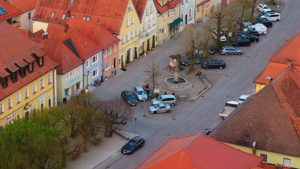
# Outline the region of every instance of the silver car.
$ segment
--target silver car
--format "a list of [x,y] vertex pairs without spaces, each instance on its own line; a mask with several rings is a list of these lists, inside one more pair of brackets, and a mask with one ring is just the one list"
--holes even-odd
[[149,107],[150,113],[155,114],[159,113],[170,112],[171,108],[170,105],[162,103],[157,103],[159,104],[156,104],[152,106]]
[[161,96],[152,100],[152,104],[155,105],[153,104],[163,103],[168,104],[172,106],[176,105],[176,97],[173,95],[161,95]]
[[230,46],[225,46],[221,48],[220,53],[223,55],[242,55],[243,53],[244,52],[240,49]]
[[149,98],[148,97],[146,93],[142,87],[140,86],[136,86],[138,87],[134,87],[134,92],[139,101],[145,101]]

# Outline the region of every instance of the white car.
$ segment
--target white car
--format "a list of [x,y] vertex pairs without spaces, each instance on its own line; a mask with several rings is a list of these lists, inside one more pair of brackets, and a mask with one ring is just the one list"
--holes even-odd
[[[222,32],[220,32],[220,41],[222,42],[226,42],[227,40],[227,39],[224,33]],[[213,30],[211,34],[214,39],[217,39],[217,31],[215,30]]]
[[247,29],[254,30],[256,30],[260,35],[264,35],[267,34],[267,27],[264,25],[260,23],[256,23],[256,24],[249,26],[243,30],[246,32],[247,32]]
[[175,106],[176,104],[176,97],[174,95],[168,94],[166,95],[162,95],[159,97],[152,100],[152,105],[154,105],[160,103],[169,104],[167,105]]
[[159,104],[156,104],[152,106],[149,107],[150,113],[155,114],[159,113],[170,112],[171,108],[171,106],[167,104],[161,103],[157,103]]
[[251,95],[241,95],[238,99],[239,102],[242,103]]
[[140,86],[136,86],[138,87],[134,87],[134,92],[139,101],[145,101],[149,98],[148,97],[146,93],[142,87]]
[[262,13],[271,11],[271,9],[268,5],[264,4],[259,4],[257,7],[260,12],[262,12]]
[[280,13],[274,12],[269,12],[271,13],[266,13],[266,14],[261,16],[261,18],[266,18],[271,21],[280,21],[281,19]]

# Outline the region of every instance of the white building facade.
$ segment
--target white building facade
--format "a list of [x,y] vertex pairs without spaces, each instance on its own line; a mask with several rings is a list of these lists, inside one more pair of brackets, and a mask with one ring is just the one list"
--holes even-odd
[[194,24],[195,22],[195,13],[194,15],[195,7],[195,0],[182,0],[180,4],[180,17],[181,17],[183,21],[180,24],[180,29],[178,30],[182,31],[186,25],[190,24]]

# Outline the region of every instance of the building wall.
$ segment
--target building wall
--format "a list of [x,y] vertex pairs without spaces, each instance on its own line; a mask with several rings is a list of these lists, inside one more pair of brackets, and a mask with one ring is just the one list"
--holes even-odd
[[120,63],[119,67],[121,67],[122,60],[125,66],[127,56],[129,53],[130,59],[130,61],[132,61],[135,53],[135,49],[137,50],[137,54],[139,54],[138,48],[140,45],[140,41],[139,37],[140,33],[140,21],[138,15],[134,6],[131,0],[130,0],[128,4],[126,12],[124,16],[122,26],[121,24],[120,35],[117,37],[121,40],[119,43],[119,63]]
[[32,24],[32,32],[34,33],[42,29],[46,32],[48,27],[48,23],[44,22],[37,21],[33,21]]
[[[97,53],[84,61],[83,73],[83,88],[87,88],[88,85],[92,85],[96,80],[101,80],[102,74],[103,76],[102,67],[102,51],[101,51]],[[96,56],[98,57],[98,59],[97,61],[93,63],[93,57]],[[93,72],[97,72],[97,73],[94,77]]]
[[[256,151],[256,155],[260,156],[260,154],[265,154],[267,155],[267,159],[266,163],[275,164],[273,165],[279,164],[283,164],[283,158],[287,158],[291,160],[291,167],[298,168],[300,168],[300,157],[296,157],[282,154],[266,151],[257,149]],[[225,143],[233,147],[241,150],[248,153],[252,154],[252,148],[250,148],[233,144]]]
[[[55,94],[54,89],[54,85],[55,83],[54,78],[55,70],[51,70],[45,74],[28,84],[9,96],[2,100],[0,102],[4,104],[4,111],[5,112],[0,115],[0,126],[7,124],[13,120],[13,119],[20,118],[25,116],[25,112],[29,112],[32,110],[41,108],[42,103],[44,108],[48,108],[53,106],[55,105],[54,100]],[[8,99],[12,99],[12,108],[8,109]],[[21,99],[20,103],[17,104],[17,94],[20,93],[21,95]],[[40,84],[41,79],[44,79],[44,88],[41,89],[41,82]],[[25,98],[25,90],[28,89],[28,98]],[[37,85],[35,94],[34,92],[34,88],[33,90],[34,82]],[[49,84],[48,77],[51,79]],[[49,105],[49,98],[50,100],[50,104],[52,105]]]
[[184,21],[180,23],[180,30],[181,32],[184,28],[186,24],[194,24],[195,22],[194,14],[195,10],[195,0],[182,0],[180,7],[180,16],[183,20]]
[[28,11],[20,15],[20,28],[23,29],[28,30],[32,30],[32,17],[33,19],[35,9]]
[[169,24],[173,22],[175,19],[179,18],[180,10],[180,6],[179,4],[173,9],[171,9],[163,13],[158,15],[158,23],[157,40],[158,44],[160,44],[164,42],[165,40],[169,39],[170,35],[171,35],[170,28]]
[[118,59],[118,43],[115,43],[114,45],[107,47],[109,48],[104,49],[102,53],[103,53],[103,74],[104,78],[106,78],[110,76],[114,75],[115,68],[118,67],[119,64]]
[[195,18],[196,22],[198,22],[202,20],[204,16],[208,15],[212,6],[212,0],[196,0],[195,3],[196,3],[195,6]]
[[83,87],[83,65],[81,65],[62,75],[57,75],[57,96],[58,102],[62,103],[64,98],[69,99],[73,95],[79,94],[82,91]]
[[141,23],[140,46],[140,51],[146,51],[147,49],[147,43],[149,43],[150,50],[152,48],[153,38],[155,42],[156,45],[157,23],[157,11],[155,6],[153,0],[148,0],[145,8]]
[[264,86],[265,88],[265,85],[261,84],[255,84],[256,89],[256,93],[260,91]]

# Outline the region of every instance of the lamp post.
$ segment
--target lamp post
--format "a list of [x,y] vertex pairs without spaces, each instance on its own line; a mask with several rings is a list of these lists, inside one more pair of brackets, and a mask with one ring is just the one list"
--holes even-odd
[[135,121],[134,123],[134,127],[135,129],[134,128],[135,134],[136,136],[136,124],[137,118],[135,116],[134,121]]

